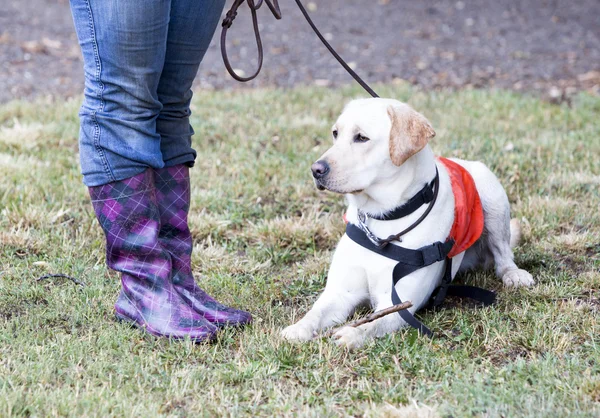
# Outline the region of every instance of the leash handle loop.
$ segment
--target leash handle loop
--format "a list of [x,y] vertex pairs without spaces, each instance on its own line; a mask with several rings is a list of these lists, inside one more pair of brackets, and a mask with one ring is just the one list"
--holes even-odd
[[[222,23],[221,42],[221,52],[224,64],[229,74],[236,80],[240,82],[246,82],[252,80],[258,76],[262,68],[263,62],[263,47],[258,24],[257,11],[265,2],[275,18],[279,20],[282,16],[278,0],[259,0],[255,4],[255,0],[235,0],[232,6],[226,15]],[[251,75],[247,77],[241,76],[235,72],[229,60],[226,47],[227,32],[231,27],[237,15],[237,9],[246,1],[250,9],[252,18],[253,27],[258,53],[258,63],[256,71]]]

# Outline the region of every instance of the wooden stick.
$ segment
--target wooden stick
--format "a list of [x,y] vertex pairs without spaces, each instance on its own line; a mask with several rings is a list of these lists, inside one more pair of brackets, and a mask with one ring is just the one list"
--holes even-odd
[[394,305],[390,307],[372,313],[363,318],[346,324],[340,327],[335,328],[330,330],[323,334],[314,338],[327,338],[332,336],[340,329],[347,326],[352,327],[356,327],[376,320],[392,313],[407,309],[413,306],[411,301],[407,301],[400,304]]

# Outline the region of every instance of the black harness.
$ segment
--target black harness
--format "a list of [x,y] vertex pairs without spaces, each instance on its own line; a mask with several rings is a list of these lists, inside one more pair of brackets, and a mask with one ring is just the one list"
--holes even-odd
[[[426,308],[434,308],[441,305],[447,295],[474,299],[486,306],[493,304],[495,300],[495,293],[478,287],[463,285],[451,285],[452,258],[447,257],[454,245],[454,240],[450,239],[443,243],[439,241],[427,246],[414,250],[395,245],[386,245],[392,241],[401,241],[400,236],[412,229],[423,220],[425,216],[421,216],[415,223],[397,235],[393,235],[386,239],[378,239],[366,228],[362,222],[360,227],[350,223],[347,224],[346,233],[350,239],[365,248],[378,254],[398,262],[394,268],[392,275],[392,287],[391,294],[393,304],[403,303],[394,286],[404,277],[420,269],[441,261],[446,260],[444,272],[440,286],[435,289],[431,296]],[[362,216],[380,220],[395,220],[411,214],[424,204],[431,203],[424,215],[428,214],[435,203],[439,186],[439,176],[436,170],[436,176],[432,182],[425,185],[423,189],[403,205],[381,216],[363,214]],[[397,312],[403,320],[422,334],[433,337],[432,331],[407,310],[402,310]]]

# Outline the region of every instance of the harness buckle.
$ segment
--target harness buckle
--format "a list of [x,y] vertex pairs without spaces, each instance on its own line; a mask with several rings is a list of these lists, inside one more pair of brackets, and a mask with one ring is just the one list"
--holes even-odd
[[422,252],[425,266],[427,266],[432,264],[444,260],[448,254],[444,254],[443,247],[443,243],[437,242],[428,247],[425,251]]

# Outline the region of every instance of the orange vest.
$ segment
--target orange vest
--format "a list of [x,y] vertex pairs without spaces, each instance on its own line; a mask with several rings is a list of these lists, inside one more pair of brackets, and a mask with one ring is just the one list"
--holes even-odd
[[479,195],[472,177],[468,171],[457,163],[442,157],[438,157],[438,161],[442,163],[446,169],[450,177],[453,192],[455,200],[455,213],[454,222],[449,237],[456,242],[448,256],[452,257],[466,250],[479,239],[483,231],[484,222],[483,211]]

